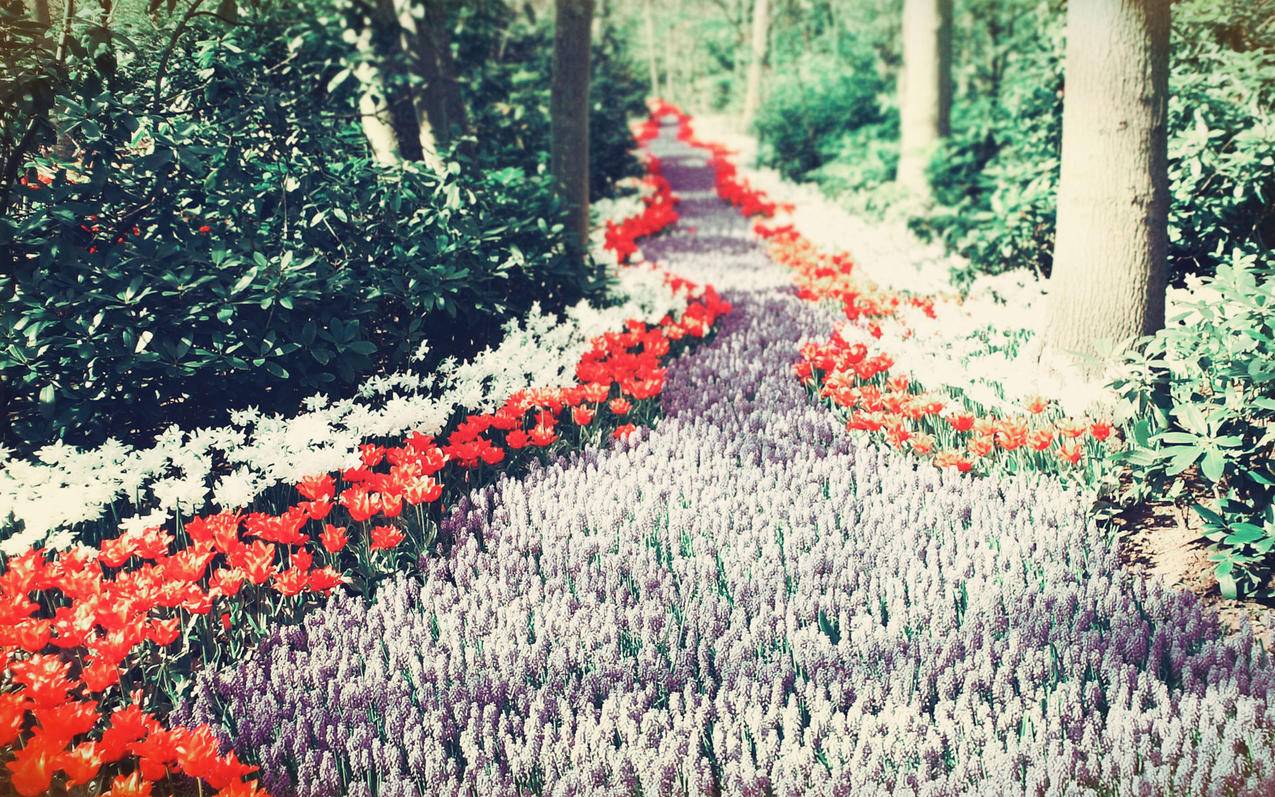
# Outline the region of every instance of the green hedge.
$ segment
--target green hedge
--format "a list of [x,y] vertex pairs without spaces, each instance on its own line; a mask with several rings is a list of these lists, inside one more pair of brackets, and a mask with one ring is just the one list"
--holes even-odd
[[[31,118],[43,143],[35,162],[17,176],[40,188],[14,183],[14,200],[0,217],[0,250],[3,254],[0,370],[6,395],[4,444],[26,450],[59,438],[75,444],[144,437],[172,422],[196,428],[224,421],[227,410],[247,406],[293,411],[301,398],[318,390],[349,395],[368,374],[466,355],[494,340],[506,318],[524,313],[536,301],[551,310],[601,290],[595,269],[569,253],[557,197],[538,167],[492,148],[454,159],[443,176],[416,168],[386,170],[373,164],[360,128],[357,84],[347,75],[356,55],[341,38],[349,8],[317,0],[304,7],[254,6],[246,25],[232,27],[204,18],[179,38],[157,96],[154,77],[169,31],[151,35],[142,27],[110,40],[85,23],[64,69],[53,62],[52,42],[8,11],[0,35],[25,53],[0,89],[22,92],[33,101],[0,109],[8,129],[22,129]],[[628,138],[624,108],[599,117],[610,160],[619,161],[613,142]],[[56,127],[39,123],[43,103],[56,103]],[[427,342],[430,359],[413,364],[412,355]],[[468,83],[475,73],[462,59],[460,70]]]
[[826,164],[850,155],[857,161],[859,152],[846,153],[847,144],[856,144],[855,133],[869,128],[879,138],[888,138],[897,132],[897,113],[882,107],[881,99],[885,86],[874,66],[871,51],[848,39],[834,52],[814,52],[769,75],[766,99],[759,110],[755,125],[760,146],[759,161],[791,179],[802,179]]

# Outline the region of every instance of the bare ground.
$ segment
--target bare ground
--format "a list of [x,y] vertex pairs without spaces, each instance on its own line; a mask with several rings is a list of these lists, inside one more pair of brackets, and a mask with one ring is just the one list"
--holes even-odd
[[1202,536],[1203,528],[1198,517],[1187,507],[1161,504],[1137,506],[1112,520],[1120,536],[1120,556],[1127,569],[1146,578],[1158,579],[1168,586],[1188,590],[1216,609],[1225,627],[1234,632],[1247,622],[1268,651],[1275,652],[1275,605],[1251,598],[1232,601],[1222,598],[1212,574],[1212,564],[1208,558],[1208,541]]

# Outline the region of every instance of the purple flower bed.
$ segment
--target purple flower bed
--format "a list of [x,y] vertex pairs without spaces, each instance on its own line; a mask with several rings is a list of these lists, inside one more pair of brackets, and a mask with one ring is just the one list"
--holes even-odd
[[1112,542],[1085,520],[1083,497],[1044,477],[962,479],[853,442],[787,371],[801,335],[828,326],[826,311],[764,286],[775,275],[732,211],[695,193],[707,172],[694,156],[665,144],[666,174],[683,200],[683,225],[699,229],[657,240],[647,249],[687,277],[737,288],[718,338],[670,367],[662,423],[612,450],[584,453],[482,491],[454,511],[448,523],[457,543],[449,556],[422,562],[422,575],[384,585],[373,604],[340,597],[297,627],[279,630],[243,663],[200,676],[182,719],[218,724],[241,757],[262,763],[265,786],[275,795],[383,794],[726,795],[1045,793],[1260,793],[1275,787],[1275,713],[1269,700],[1275,669],[1248,635],[1222,638],[1216,620],[1191,596],[1150,586],[1120,573]]

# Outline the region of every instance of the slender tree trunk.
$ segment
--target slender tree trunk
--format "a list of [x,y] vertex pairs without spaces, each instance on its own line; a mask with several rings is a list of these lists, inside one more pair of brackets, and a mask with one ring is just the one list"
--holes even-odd
[[657,58],[657,46],[654,21],[653,0],[643,0],[643,7],[645,40],[649,72],[650,92],[652,96],[658,95],[660,91],[659,72]]
[[76,5],[75,0],[64,0],[61,36],[56,54],[56,59],[59,65],[65,64],[68,52],[71,35],[72,23],[75,17],[75,9]]
[[398,155],[405,160],[424,161],[424,151],[421,144],[421,134],[412,92],[406,81],[401,79],[409,60],[402,46],[402,29],[394,0],[375,0],[370,23],[372,49],[376,53],[389,122],[396,134]]
[[898,183],[919,196],[928,197],[931,193],[925,169],[937,146],[949,133],[951,97],[952,0],[904,0],[902,35],[904,63],[900,79],[900,156],[896,177]]
[[355,47],[364,54],[364,58],[353,71],[353,75],[360,85],[359,109],[361,117],[361,125],[375,161],[383,165],[397,164],[401,159],[397,134],[391,122],[382,77],[374,65],[377,61],[372,53],[371,30],[366,27],[357,38]]
[[742,123],[745,129],[751,128],[760,102],[762,73],[767,46],[769,30],[769,0],[754,0],[752,17],[750,59],[747,73],[745,95],[742,117]]
[[551,93],[551,170],[569,210],[568,230],[579,245],[582,252],[587,251],[589,234],[588,200],[589,196],[589,132],[590,36],[593,0],[556,0],[556,12]]
[[[1168,71],[1170,0],[1069,0],[1061,167],[1055,247],[1045,339],[1046,355],[1055,360],[1096,353],[1098,341],[1118,342],[1154,332],[1163,326],[1166,275],[1168,190],[1166,114]],[[1084,363],[1080,369],[1091,376],[1097,371],[1094,363]]]
[[595,0],[596,5],[591,24],[591,36],[593,41],[602,41],[604,37],[606,27],[609,8],[607,0]]
[[430,145],[436,140],[439,145],[446,146],[467,130],[467,116],[457,80],[452,56],[447,15],[437,0],[426,0],[418,5],[408,0],[399,14],[404,34],[404,48],[411,54],[417,71],[425,83],[417,93],[418,116],[423,130],[432,129]]

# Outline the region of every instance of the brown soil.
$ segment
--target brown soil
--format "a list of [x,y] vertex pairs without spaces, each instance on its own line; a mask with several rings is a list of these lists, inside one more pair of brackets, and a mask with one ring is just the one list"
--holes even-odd
[[1189,508],[1166,504],[1138,506],[1121,514],[1111,521],[1120,534],[1119,553],[1124,566],[1143,577],[1157,579],[1169,586],[1190,591],[1216,609],[1224,626],[1233,632],[1247,623],[1269,651],[1275,652],[1275,606],[1255,599],[1226,600],[1220,594],[1212,574],[1212,564],[1208,559],[1208,541],[1202,537],[1203,529],[1200,520]]

